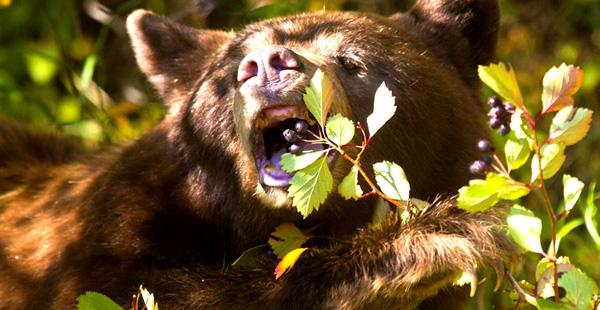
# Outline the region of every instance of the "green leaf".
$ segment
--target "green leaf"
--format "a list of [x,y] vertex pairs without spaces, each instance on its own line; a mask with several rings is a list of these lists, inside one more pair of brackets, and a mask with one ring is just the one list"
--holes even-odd
[[281,158],[282,169],[290,173],[295,171],[300,170],[305,168],[323,156],[328,152],[327,148],[326,150],[301,152],[303,153],[296,155],[289,153],[284,153]]
[[564,288],[567,293],[565,299],[569,302],[576,306],[576,309],[587,310],[592,306],[592,294],[598,294],[598,288],[595,282],[583,272],[577,268],[573,268],[561,276],[558,281],[559,286]]
[[516,110],[511,117],[510,125],[511,129],[511,134],[517,139],[526,139],[529,143],[530,149],[533,141],[531,137],[533,136],[531,129],[528,124],[524,121],[523,116],[523,111],[519,110]]
[[[558,231],[556,237],[556,249],[558,252],[562,239],[567,236],[566,235],[574,229],[584,224],[584,220],[580,219],[576,219],[566,223],[563,225],[561,227]],[[554,248],[552,243],[551,241],[548,247],[548,252],[552,252]]]
[[458,207],[469,212],[476,212],[483,211],[496,204],[500,199],[509,200],[515,200],[530,193],[530,189],[526,186],[507,177],[494,173],[488,173],[485,180],[476,179],[470,181],[468,186],[465,186],[459,189]]
[[342,146],[347,144],[351,141],[354,136],[355,132],[355,127],[353,122],[340,114],[336,114],[328,119],[326,125],[326,133],[328,138],[338,146]]
[[311,236],[304,235],[301,230],[297,228],[294,224],[290,223],[283,223],[277,227],[275,231],[271,234],[272,238],[269,238],[268,242],[271,247],[276,255],[281,259],[288,253],[295,249],[301,247],[305,242],[311,238]]
[[524,249],[537,253],[543,253],[540,241],[540,239],[542,224],[541,220],[534,215],[532,211],[526,209],[519,205],[513,205],[507,218],[509,233],[515,242]]
[[327,156],[323,156],[318,160],[312,163],[308,166],[296,172],[293,177],[290,183],[291,184],[288,190],[288,195],[293,198],[292,203],[303,216],[305,218],[314,210],[316,210],[326,199],[333,187],[333,179],[330,171],[327,165]]
[[338,187],[338,191],[343,198],[347,199],[356,199],[361,196],[363,192],[358,182],[358,168],[355,166],[353,166],[348,174],[344,177],[342,181]]
[[397,108],[395,104],[395,98],[392,94],[390,90],[386,87],[385,83],[382,83],[375,93],[374,101],[374,105],[373,112],[367,118],[367,124],[369,135],[370,137],[374,136],[377,131],[395,114]]
[[537,298],[534,305],[535,305],[537,309],[544,310],[570,310],[573,308],[567,304],[561,302],[559,303],[555,303],[554,301],[538,298],[538,300]]
[[579,198],[584,186],[584,183],[580,181],[575,177],[565,174],[563,177],[563,193],[565,201],[565,209],[568,213],[575,205]]
[[401,200],[406,201],[409,199],[410,185],[402,168],[398,165],[392,162],[384,161],[374,164],[373,166],[376,182],[383,193],[394,200]]
[[379,197],[378,196],[374,209],[371,221],[371,224],[376,225],[378,225],[383,223],[385,219],[389,217],[391,213],[391,209],[388,202],[383,199]]
[[[559,171],[566,158],[565,153],[564,155],[565,145],[561,143],[550,143],[541,147],[540,151],[541,155],[541,160],[543,176],[543,179],[548,179],[555,175]],[[537,154],[533,156],[531,168],[532,173],[531,178],[532,182],[538,179],[540,169],[539,168],[539,162]]]
[[567,146],[575,144],[585,137],[589,131],[593,112],[587,109],[569,106],[562,109],[553,117],[550,129],[549,139],[554,142],[559,142],[563,143]]
[[594,202],[595,191],[596,183],[594,182],[589,185],[588,194],[586,198],[585,207],[583,212],[584,214],[584,219],[586,228],[591,237],[594,242],[597,249],[600,250],[600,234],[597,228],[598,227],[596,219],[597,207]]
[[526,163],[529,158],[531,151],[528,140],[526,139],[518,139],[512,132],[505,144],[505,156],[507,165],[510,170],[514,170],[517,169]]
[[487,85],[494,90],[494,91],[507,100],[515,104],[519,107],[523,106],[522,96],[513,69],[509,65],[508,69],[502,62],[497,64],[491,64],[488,66],[479,65],[478,70],[479,78]]
[[[549,262],[547,258],[541,258],[536,267],[535,278],[537,283],[538,282],[539,282],[541,278],[543,273],[551,267],[552,267],[553,263]],[[557,260],[557,264],[564,265],[570,265],[570,261],[568,257],[558,257]]]
[[303,97],[303,99],[307,108],[321,126],[324,127],[327,115],[333,101],[335,95],[333,82],[319,69],[317,69],[310,81],[309,85],[306,89],[306,93]]
[[80,310],[122,310],[122,308],[108,297],[102,294],[94,292],[89,291],[84,294],[78,297],[77,302],[78,300],[77,309]]
[[558,67],[552,67],[545,75],[543,79],[543,90],[542,97],[543,109],[542,114],[554,111],[557,111],[567,106],[572,106],[574,102],[572,95],[576,93],[580,87],[583,81],[583,70],[572,65],[567,65],[563,63]]
[[267,244],[261,244],[263,245],[256,246],[248,249],[243,252],[232,264],[233,267],[239,267],[243,268],[254,267],[258,266],[262,258],[266,256],[267,250],[271,247]]
[[293,250],[286,254],[278,264],[275,269],[275,278],[278,279],[292,268],[300,257],[307,249],[308,248],[299,248]]
[[37,43],[32,45],[26,50],[25,59],[26,68],[31,79],[37,84],[43,85],[48,83],[53,80],[59,71],[60,55],[59,49],[52,43]]

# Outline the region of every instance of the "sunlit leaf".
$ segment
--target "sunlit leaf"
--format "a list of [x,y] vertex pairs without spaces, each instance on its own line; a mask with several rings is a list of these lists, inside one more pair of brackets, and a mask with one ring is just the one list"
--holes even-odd
[[11,5],[12,1],[13,0],[0,0],[0,8],[6,7]]
[[333,116],[328,118],[325,128],[326,128],[326,133],[329,139],[337,145],[342,146],[347,144],[351,141],[354,136],[355,131],[355,127],[353,122],[340,114],[337,114]]
[[598,288],[595,282],[590,277],[580,270],[576,268],[572,268],[561,276],[558,281],[559,286],[564,288],[567,292],[565,300],[575,305],[575,309],[584,310],[590,309],[593,304],[592,299],[592,294],[598,294]]
[[[580,218],[576,219],[568,222],[561,226],[556,235],[556,249],[558,252],[562,239],[569,233],[576,228],[584,224],[584,220]],[[548,252],[553,252],[554,248],[553,244],[551,241],[548,247]]]
[[384,161],[374,164],[373,166],[376,182],[383,193],[394,200],[401,200],[406,201],[409,199],[410,185],[402,168],[398,165],[392,162]]
[[589,185],[588,193],[585,204],[584,213],[584,219],[586,228],[592,239],[597,249],[600,250],[600,234],[598,231],[598,224],[596,218],[596,216],[598,209],[594,202],[595,198],[595,191],[596,183],[594,182]]
[[84,294],[78,297],[77,302],[77,309],[80,310],[122,310],[122,308],[108,297],[102,294],[94,292],[89,291]]
[[565,174],[563,177],[563,193],[565,201],[565,210],[570,211],[575,205],[584,187],[584,183],[580,181],[575,177]]
[[[543,179],[548,179],[555,175],[559,171],[566,158],[565,153],[564,155],[565,145],[561,143],[550,143],[541,147],[540,151],[541,155],[541,163],[542,167]],[[540,171],[539,164],[538,156],[534,155],[532,159],[531,172],[532,170],[531,180],[532,182],[538,179]]]
[[501,175],[494,173],[488,173],[485,180],[475,179],[470,181],[468,186],[465,186],[459,189],[458,207],[469,212],[476,212],[483,211],[494,205],[501,199],[508,200],[515,200],[528,194],[530,190],[527,186]]
[[155,300],[154,295],[140,285],[139,289],[144,303],[147,310],[159,310],[158,305],[158,304]]
[[278,264],[275,269],[275,279],[278,279],[292,268],[300,257],[308,248],[298,248],[293,250],[286,254],[283,258]]
[[53,43],[37,43],[30,46],[25,55],[25,64],[30,77],[36,84],[46,84],[53,80],[59,70],[60,54],[58,49]]
[[295,155],[290,153],[286,153],[282,155],[281,159],[282,169],[290,173],[301,169],[305,168],[326,154],[329,150],[321,150],[319,151],[309,151],[303,152],[299,155]]
[[358,182],[358,174],[359,172],[357,167],[353,166],[348,174],[344,177],[342,181],[338,187],[338,191],[343,198],[347,199],[355,199],[361,196],[363,192]]
[[479,65],[478,70],[479,78],[488,86],[501,96],[519,107],[523,106],[522,96],[513,69],[509,65],[508,69],[503,63],[491,64],[488,66]]
[[333,186],[333,179],[330,171],[327,165],[327,157],[325,155],[308,166],[296,172],[292,178],[288,192],[289,197],[292,197],[292,203],[303,216],[305,218],[314,210],[315,210],[325,201]]
[[534,215],[532,211],[526,209],[519,205],[513,205],[507,218],[509,232],[515,242],[524,249],[537,253],[543,253],[540,241],[540,237],[542,228],[542,221]]
[[319,69],[317,69],[310,81],[310,85],[306,89],[306,93],[303,98],[307,108],[321,126],[325,126],[327,114],[330,108],[335,96],[334,86],[331,80]]
[[[536,267],[536,268],[535,276],[536,282],[539,282],[543,273],[551,267],[553,266],[553,263],[547,260],[549,259],[546,258],[541,258]],[[557,264],[566,265],[570,265],[570,261],[568,257],[562,257],[562,256],[557,258]]]
[[554,116],[550,129],[549,139],[554,142],[559,142],[563,143],[567,146],[575,144],[585,137],[589,131],[593,112],[587,109],[569,106],[562,109]]
[[511,134],[517,139],[526,139],[529,143],[531,149],[532,139],[532,133],[531,129],[528,125],[523,118],[523,111],[519,110],[516,110],[511,117],[510,125],[511,129]]
[[374,102],[373,112],[367,118],[367,122],[368,132],[370,137],[374,136],[377,131],[395,114],[397,108],[395,104],[395,98],[385,84],[386,83],[382,83],[375,93]]
[[283,223],[278,226],[269,239],[268,242],[271,247],[273,251],[279,258],[283,258],[286,254],[297,248],[301,247],[311,236],[303,235],[305,234],[292,223]]
[[526,163],[529,158],[531,151],[528,140],[526,139],[519,139],[512,133],[511,133],[505,144],[505,153],[506,163],[509,169],[513,170],[517,169]]
[[542,92],[543,113],[557,111],[567,106],[572,106],[574,102],[572,95],[576,93],[582,84],[583,78],[583,70],[572,65],[567,65],[563,63],[558,67],[552,67],[545,75],[543,79],[543,94]]

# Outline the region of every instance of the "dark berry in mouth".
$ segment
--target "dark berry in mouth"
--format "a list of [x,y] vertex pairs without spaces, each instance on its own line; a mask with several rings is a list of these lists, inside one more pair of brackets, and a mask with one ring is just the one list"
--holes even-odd
[[291,129],[287,129],[283,131],[283,136],[286,141],[290,143],[293,143],[297,141],[298,140],[298,136],[297,132]]
[[304,133],[308,130],[308,126],[307,122],[303,121],[298,121],[295,125],[294,127],[296,131],[296,132],[300,133]]
[[289,148],[289,152],[293,154],[297,154],[301,152],[302,151],[302,147],[296,144],[292,144]]
[[478,161],[474,161],[469,167],[469,170],[471,174],[479,175],[484,173],[483,172],[485,171],[486,165],[484,161],[482,160],[476,160]]

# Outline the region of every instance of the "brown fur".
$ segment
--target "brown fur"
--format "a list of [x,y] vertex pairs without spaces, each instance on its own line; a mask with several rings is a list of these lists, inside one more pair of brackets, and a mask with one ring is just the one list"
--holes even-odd
[[[303,89],[316,67],[323,67],[337,82],[349,102],[334,108],[363,123],[371,110],[373,94],[383,80],[397,97],[398,112],[375,137],[365,159],[366,165],[386,158],[404,166],[415,196],[426,199],[455,191],[468,180],[467,163],[479,156],[474,143],[487,133],[480,121],[483,111],[476,96],[475,65],[489,60],[494,46],[498,12],[495,1],[419,1],[412,11],[387,18],[367,14],[322,12],[280,18],[252,24],[237,34],[188,28],[141,10],[128,18],[128,28],[138,63],[170,108],[162,123],[127,147],[99,155],[72,155],[77,147],[59,137],[43,136],[0,122],[0,224],[0,309],[61,309],[76,303],[76,297],[88,290],[100,291],[125,305],[140,282],[155,292],[164,309],[215,308],[411,308],[446,288],[460,272],[474,265],[499,264],[510,247],[498,230],[499,214],[466,214],[452,207],[452,199],[440,202],[424,215],[407,225],[391,222],[379,227],[367,227],[374,201],[346,202],[334,194],[319,211],[304,221],[288,204],[275,203],[268,191],[257,190],[257,172],[243,147],[250,128],[237,113],[254,102],[258,108],[301,100]],[[314,245],[319,248],[305,255],[290,273],[275,282],[272,273],[275,261],[268,257],[261,266],[249,269],[228,267],[245,249],[265,242],[275,226],[283,222],[295,222],[301,227],[318,227],[314,234],[341,241]],[[237,68],[244,55],[268,45],[281,45],[295,52],[303,65],[294,75],[294,84],[279,91],[273,100],[246,92],[235,79]],[[353,58],[363,69],[350,75],[335,62],[340,53]],[[36,150],[35,145],[53,146]]]

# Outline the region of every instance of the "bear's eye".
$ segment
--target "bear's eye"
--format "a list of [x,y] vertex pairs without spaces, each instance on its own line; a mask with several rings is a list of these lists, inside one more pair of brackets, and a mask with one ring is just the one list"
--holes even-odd
[[343,68],[349,72],[354,73],[360,69],[360,68],[359,64],[355,61],[345,56],[338,56],[336,57],[338,62]]

